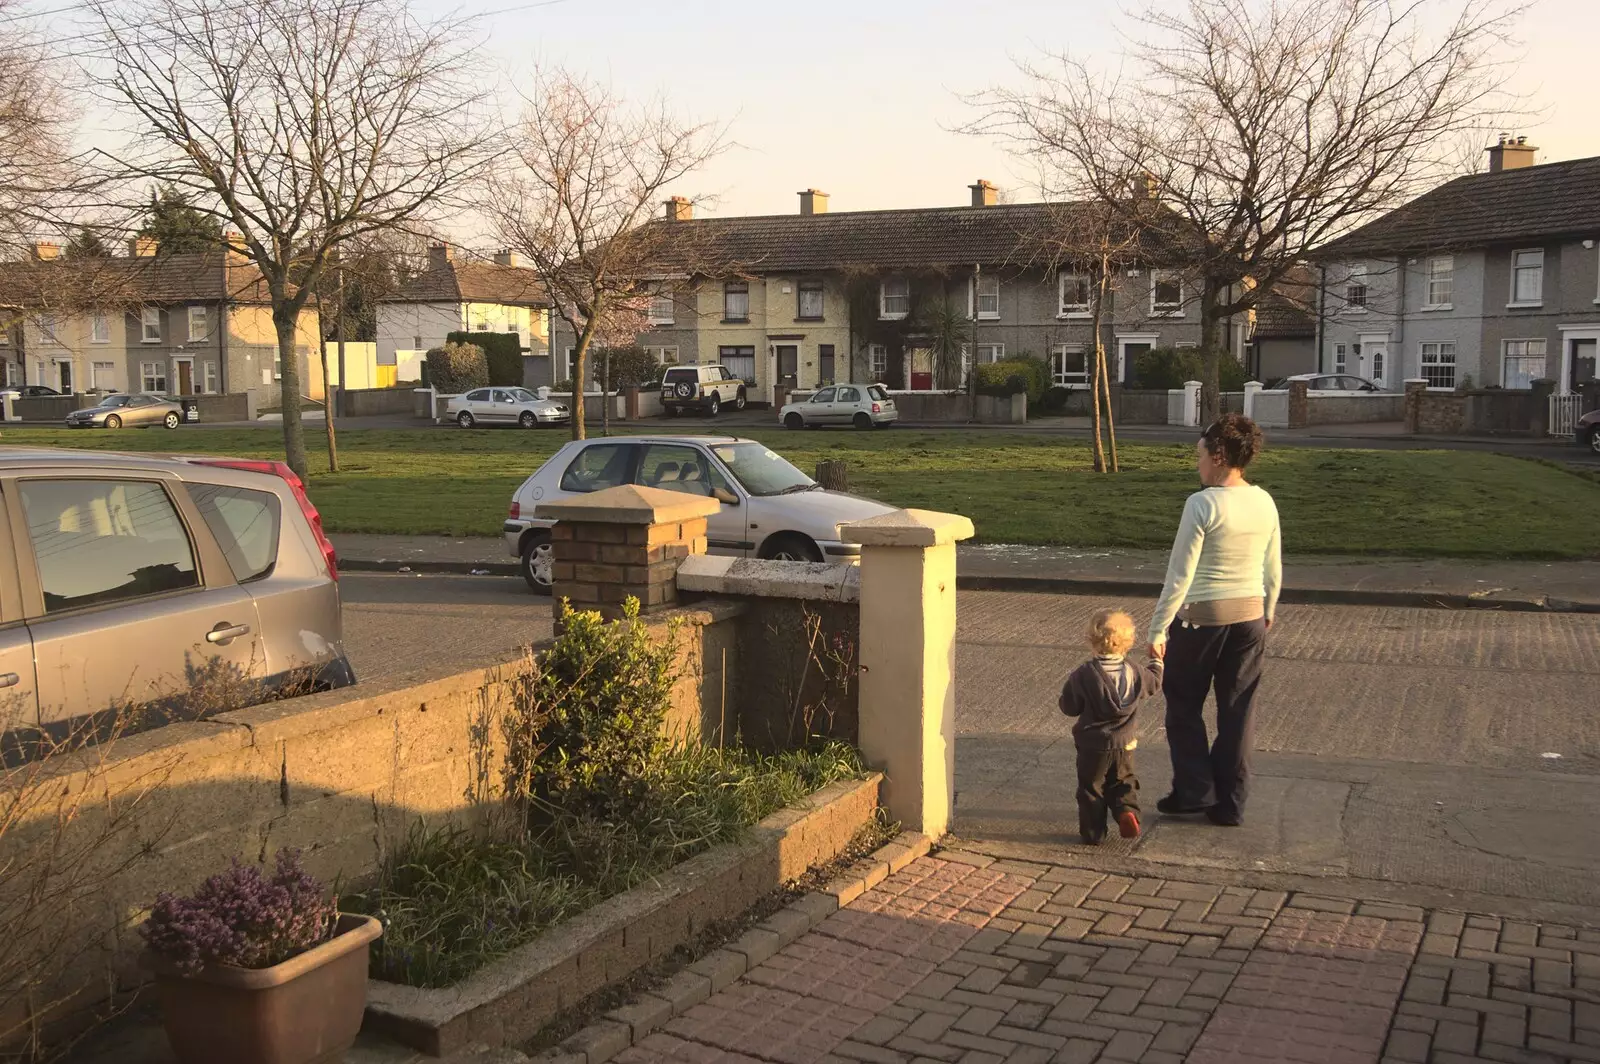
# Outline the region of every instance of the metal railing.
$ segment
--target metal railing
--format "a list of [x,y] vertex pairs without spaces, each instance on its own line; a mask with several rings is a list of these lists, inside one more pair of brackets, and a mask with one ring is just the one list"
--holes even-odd
[[1548,431],[1550,435],[1570,437],[1575,435],[1577,421],[1583,412],[1583,396],[1579,394],[1551,394],[1549,400]]

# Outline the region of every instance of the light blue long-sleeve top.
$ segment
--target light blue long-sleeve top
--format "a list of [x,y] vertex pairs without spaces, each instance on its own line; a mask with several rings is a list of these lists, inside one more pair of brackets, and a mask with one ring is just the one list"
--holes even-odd
[[1229,599],[1262,598],[1265,619],[1273,619],[1282,582],[1280,518],[1271,495],[1256,485],[1205,488],[1188,497],[1170,557],[1163,592],[1156,606],[1149,632],[1150,643],[1164,643],[1170,626],[1184,604]]

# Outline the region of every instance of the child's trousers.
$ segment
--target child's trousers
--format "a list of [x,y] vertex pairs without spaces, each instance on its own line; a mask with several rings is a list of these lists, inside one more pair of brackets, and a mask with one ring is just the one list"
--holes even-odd
[[1086,842],[1097,843],[1106,836],[1108,814],[1115,818],[1124,812],[1139,812],[1138,797],[1139,784],[1133,769],[1133,752],[1124,748],[1096,749],[1079,747],[1077,751],[1078,786],[1077,791],[1081,834]]

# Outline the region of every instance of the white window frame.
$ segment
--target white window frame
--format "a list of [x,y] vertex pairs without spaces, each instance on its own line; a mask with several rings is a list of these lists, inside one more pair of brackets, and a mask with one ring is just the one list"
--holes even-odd
[[[1424,341],[1419,343],[1419,375],[1428,382],[1428,389],[1434,391],[1454,391],[1459,380],[1457,372],[1458,364],[1456,360],[1457,346],[1454,341]],[[1448,366],[1450,371],[1450,381],[1448,385],[1435,383],[1428,375],[1427,371],[1430,366],[1436,368]],[[1441,359],[1447,349],[1451,359],[1447,363]],[[1429,362],[1430,348],[1432,349],[1433,361]]]
[[[1150,316],[1155,317],[1184,317],[1185,295],[1183,278],[1179,272],[1174,270],[1152,269],[1150,273]],[[1157,303],[1157,288],[1163,283],[1176,283],[1178,290],[1178,301],[1171,303]]]
[[[1058,301],[1057,318],[1092,318],[1093,287],[1090,275],[1083,273],[1064,272],[1057,275]],[[1084,301],[1080,303],[1068,303],[1067,298],[1068,284],[1081,281],[1083,288]]]
[[[1005,343],[980,343],[977,345],[980,363],[993,363],[1005,361]],[[971,344],[962,344],[960,349],[963,364],[967,364],[970,360]]]
[[[116,383],[116,363],[112,361],[92,361],[90,365],[90,382],[91,388],[103,390],[112,390]],[[102,368],[105,372],[102,379]]]
[[[1502,341],[1502,366],[1500,380],[1501,386],[1508,389],[1513,387],[1508,381],[1507,369],[1513,359],[1532,362],[1536,358],[1542,367],[1538,374],[1528,374],[1528,381],[1548,377],[1548,343],[1545,337],[1529,337],[1527,338],[1509,338]],[[1532,349],[1537,344],[1537,353]]]
[[95,312],[91,317],[90,342],[96,344],[108,344],[110,340],[110,325],[109,316],[102,312]]
[[[804,321],[821,321],[825,319],[826,297],[826,287],[824,282],[816,278],[805,278],[796,282],[796,319]],[[816,292],[817,306],[817,313],[813,315],[806,315],[804,301],[806,294]]]
[[647,322],[653,326],[674,325],[675,321],[676,298],[673,288],[663,288],[651,294],[647,315]]
[[202,379],[201,386],[203,394],[217,394],[219,386],[218,364],[214,361],[207,361],[202,364]]
[[1453,310],[1453,255],[1438,255],[1427,258],[1425,266],[1424,287],[1425,300],[1421,309],[1425,311]]
[[[1513,249],[1510,260],[1510,290],[1507,309],[1526,308],[1537,308],[1543,306],[1543,278],[1545,255],[1543,248]],[[1530,270],[1537,279],[1538,294],[1533,298],[1519,298],[1519,275],[1524,270]],[[1537,262],[1529,266],[1520,266],[1518,259],[1525,255],[1537,256]]]
[[1333,364],[1332,373],[1337,374],[1343,374],[1347,372],[1348,345],[1344,343],[1334,343],[1333,348]]
[[[1051,350],[1051,373],[1053,385],[1068,388],[1087,388],[1091,385],[1090,345],[1080,344],[1055,344]],[[1064,369],[1064,358],[1070,354],[1078,354],[1083,360],[1083,372],[1079,374],[1069,374]]]
[[[208,338],[210,330],[209,325],[210,315],[207,307],[203,305],[191,305],[187,308],[187,342],[202,342]],[[200,327],[198,333],[196,329],[197,320]]]
[[[723,291],[723,321],[742,323],[750,321],[750,286],[748,282],[740,281],[724,282]],[[744,315],[736,317],[729,313],[729,299],[730,295],[740,294],[741,286],[744,299]]]
[[882,344],[869,344],[867,349],[869,374],[872,378],[872,383],[880,383],[887,376],[888,362],[887,346]]
[[[1361,314],[1367,313],[1370,296],[1370,289],[1368,281],[1368,266],[1363,264],[1352,264],[1346,269],[1344,300],[1345,309],[1350,312]],[[1355,299],[1355,293],[1359,288],[1360,300]]]
[[158,307],[144,307],[141,312],[141,343],[161,343],[160,311]]
[[[880,280],[879,291],[879,320],[904,320],[910,316],[911,288],[909,277],[891,277]],[[890,311],[888,307],[889,299],[904,300],[904,310]],[[902,293],[890,294],[889,289],[890,285],[904,288]]]
[[[1001,316],[1000,309],[1000,278],[996,276],[980,275],[970,279],[967,287],[968,301],[968,318],[972,319],[976,313],[977,320],[999,320]],[[984,305],[992,296],[993,304],[992,309],[984,309]],[[992,293],[986,290],[992,285]]]
[[168,394],[168,371],[166,361],[140,361],[140,391],[145,394]]
[[655,357],[658,363],[662,365],[675,365],[679,363],[679,347],[675,345],[654,345],[644,347],[643,350]]
[[54,314],[39,314],[36,318],[36,326],[40,335],[41,343],[52,345],[60,345],[58,334],[60,323],[59,317]]

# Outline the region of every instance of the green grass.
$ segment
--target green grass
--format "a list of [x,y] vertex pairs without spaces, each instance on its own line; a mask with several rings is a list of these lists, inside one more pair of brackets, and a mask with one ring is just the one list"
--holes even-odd
[[[1196,487],[1189,445],[1124,444],[1121,449],[1123,473],[1111,476],[1093,474],[1087,441],[1065,437],[976,431],[823,432],[799,434],[775,429],[752,432],[808,472],[824,457],[848,461],[853,490],[890,503],[963,513],[975,520],[979,541],[1089,547],[1158,548],[1168,547],[1184,497]],[[1474,452],[1269,449],[1252,470],[1252,478],[1273,492],[1282,513],[1288,552],[1494,558],[1600,557],[1600,484],[1548,463]],[[340,434],[341,473],[312,475],[311,494],[333,532],[468,535],[497,534],[513,489],[565,440],[560,432],[351,430]],[[281,440],[271,429],[89,434],[50,429],[7,429],[0,443],[182,450],[256,456],[281,456]],[[327,467],[319,432],[310,430],[314,469]],[[680,431],[705,431],[694,422]]]

